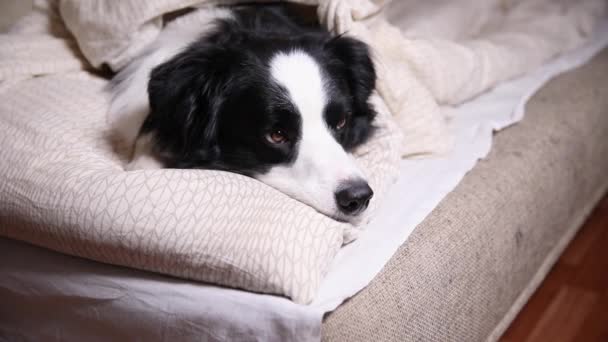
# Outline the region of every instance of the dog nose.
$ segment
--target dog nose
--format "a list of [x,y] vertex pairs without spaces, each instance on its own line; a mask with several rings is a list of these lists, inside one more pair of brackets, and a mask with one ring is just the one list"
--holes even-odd
[[366,209],[373,195],[373,191],[365,181],[361,180],[354,181],[351,181],[342,185],[340,189],[335,194],[336,201],[340,210],[347,215],[356,215]]

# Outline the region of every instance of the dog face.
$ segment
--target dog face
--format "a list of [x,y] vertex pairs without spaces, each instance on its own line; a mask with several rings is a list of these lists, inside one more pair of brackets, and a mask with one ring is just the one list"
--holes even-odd
[[330,38],[314,34],[283,40],[244,33],[228,33],[224,29],[220,35],[196,42],[152,71],[148,87],[150,112],[142,127],[141,134],[152,139],[153,152],[164,166],[176,168],[201,168],[225,170],[251,176],[337,219],[352,221],[366,208],[373,193],[348,151],[368,140],[372,132],[375,113],[368,100],[374,88],[376,76],[367,46],[359,41],[345,37]]

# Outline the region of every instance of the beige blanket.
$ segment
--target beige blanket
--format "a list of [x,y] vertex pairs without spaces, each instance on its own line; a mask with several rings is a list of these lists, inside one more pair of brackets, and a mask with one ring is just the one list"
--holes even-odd
[[[599,17],[605,14],[606,0],[463,0],[459,1],[439,0],[424,1],[402,0],[290,0],[302,4],[317,5],[318,17],[326,27],[336,33],[347,33],[366,41],[374,48],[379,74],[378,90],[407,138],[403,143],[401,153],[405,156],[446,152],[452,143],[439,105],[460,103],[488,89],[497,83],[525,73],[558,54],[580,45],[592,30]],[[166,13],[194,5],[198,6],[252,2],[235,0],[156,0],[152,1],[122,0],[120,6],[109,0],[62,0],[61,13],[88,60],[96,67],[106,63],[115,70],[120,69],[156,37],[163,24],[161,16]],[[406,24],[400,29],[392,25],[390,19]]]
[[[106,64],[116,71],[127,63],[163,29],[163,15],[186,7],[232,3],[237,1],[153,0],[81,0],[39,1],[34,12],[16,25],[9,34],[0,36],[0,164],[0,234],[87,258],[255,291],[285,295],[302,304],[312,300],[331,260],[340,246],[356,237],[357,228],[334,221],[250,178],[218,171],[159,170],[125,172],[106,123],[107,94],[102,90],[107,81],[92,70]],[[583,42],[605,5],[603,0],[565,1],[554,0],[502,1],[423,2],[415,1],[335,1],[319,1],[318,12],[320,20],[333,32],[353,34],[373,46],[380,77],[375,104],[379,112],[379,134],[355,153],[378,195],[372,205],[377,205],[396,175],[400,156],[443,152],[450,148],[450,137],[439,105],[460,103],[503,80],[521,74],[548,59]],[[385,12],[391,17],[402,13],[413,18],[399,30],[386,19]],[[300,0],[304,4],[317,5],[317,1]]]

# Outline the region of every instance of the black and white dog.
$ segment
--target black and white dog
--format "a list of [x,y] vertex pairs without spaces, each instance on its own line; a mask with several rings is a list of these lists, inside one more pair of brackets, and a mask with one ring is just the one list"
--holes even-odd
[[365,142],[373,132],[374,110],[368,101],[375,86],[376,76],[368,47],[358,40],[342,36],[333,37],[317,25],[310,25],[293,16],[283,5],[259,6],[197,10],[169,24],[150,47],[115,77],[111,85],[112,99],[110,114],[122,135],[135,144],[134,153],[129,169],[156,168],[195,168],[225,170],[253,177],[339,220],[354,221],[367,207],[373,192],[349,153],[353,148]]

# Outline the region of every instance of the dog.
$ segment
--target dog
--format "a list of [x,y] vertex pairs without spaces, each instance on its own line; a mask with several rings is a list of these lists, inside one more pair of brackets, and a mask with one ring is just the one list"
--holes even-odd
[[316,23],[307,23],[282,4],[196,10],[168,25],[148,48],[113,78],[110,88],[112,96],[109,116],[116,119],[118,129],[127,141],[134,142],[133,157],[127,169],[171,168],[212,169],[233,172],[255,178],[337,220],[355,222],[366,209],[373,193],[364,175],[351,156],[350,151],[368,140],[374,132],[375,111],[369,101],[376,84],[376,75],[369,47],[359,40],[341,35],[333,36]]

